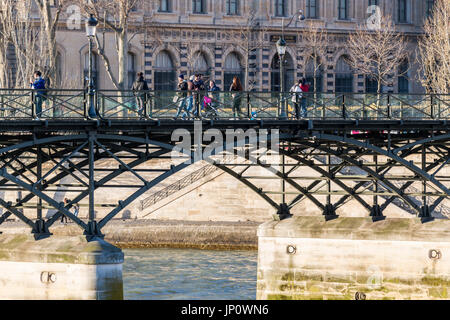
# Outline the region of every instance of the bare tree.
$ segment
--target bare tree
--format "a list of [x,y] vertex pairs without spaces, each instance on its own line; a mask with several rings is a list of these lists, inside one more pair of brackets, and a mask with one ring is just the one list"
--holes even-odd
[[226,32],[227,39],[236,40],[232,44],[237,47],[243,54],[242,68],[243,66],[245,75],[244,84],[245,90],[251,91],[256,83],[254,80],[250,80],[250,75],[249,77],[250,70],[253,66],[250,62],[252,55],[256,54],[257,51],[263,47],[265,43],[263,36],[267,29],[266,27],[260,25],[257,8],[252,5],[246,15],[246,20],[242,23],[240,19],[236,19],[237,32],[233,29]]
[[47,59],[43,70],[44,76],[50,78],[52,83],[56,83],[56,59],[57,55],[56,38],[56,34],[57,28],[62,11],[69,2],[69,0],[34,0],[38,7],[40,12],[42,29],[45,34],[45,43],[44,55]]
[[380,15],[380,20],[377,28],[369,28],[365,25],[358,26],[355,32],[349,35],[348,46],[349,62],[355,71],[377,82],[377,93],[380,94],[383,86],[393,85],[393,76],[397,71],[399,64],[407,57],[406,43],[402,34],[396,31],[391,17]]
[[8,87],[8,83],[7,78],[8,80],[7,74],[8,76],[7,56],[7,52],[9,41],[3,36],[2,36],[0,32],[0,88],[4,88]]
[[32,10],[33,0],[24,0],[19,2],[14,0],[3,0],[0,21],[0,36],[3,42],[2,46],[11,46],[14,50],[16,72],[14,79],[12,74],[4,74],[9,72],[7,67],[3,72],[2,78],[8,80],[8,86],[17,87],[29,87],[29,81],[34,70],[38,69],[43,70],[46,62],[46,40],[43,36],[43,23],[37,23],[35,24],[31,18],[32,14]]
[[[303,33],[304,37],[305,46],[307,49],[305,63],[305,77],[307,72],[312,72],[313,77],[313,81],[314,93],[317,93],[317,76],[323,68],[325,64],[325,59],[330,41],[327,31],[323,28],[316,27],[312,22],[309,22],[306,27]],[[312,70],[306,70],[307,65],[311,58],[312,64]]]
[[443,94],[448,93],[450,88],[450,1],[446,0],[436,0],[430,17],[425,21],[424,30],[425,34],[419,39],[418,52],[418,62],[421,70],[420,75],[420,80],[427,92]]
[[[128,83],[128,60],[129,42],[133,36],[129,36],[129,25],[132,11],[144,2],[141,0],[101,0],[93,1],[79,0],[80,9],[87,15],[92,14],[101,24],[113,32],[115,39],[116,50],[118,61],[117,78],[112,69],[111,58],[111,53],[106,53],[104,45],[100,42],[98,34],[95,39],[98,53],[102,59],[109,77],[117,90],[122,90],[127,89]],[[147,5],[154,1],[146,1]]]

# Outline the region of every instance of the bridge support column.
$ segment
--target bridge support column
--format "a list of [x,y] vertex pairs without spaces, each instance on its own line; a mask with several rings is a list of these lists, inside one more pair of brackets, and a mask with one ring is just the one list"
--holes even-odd
[[100,238],[95,238],[88,242],[84,236],[54,236],[36,241],[32,235],[16,234],[1,234],[0,239],[0,295],[1,299],[28,300],[123,300],[122,264],[124,259],[123,252],[118,248],[106,242]]
[[418,218],[404,219],[388,218],[375,222],[370,218],[340,218],[328,221],[323,217],[305,217],[295,216],[289,219],[264,223],[258,230],[259,243],[258,250],[257,299],[368,299],[450,299],[450,221],[437,219],[423,224]]

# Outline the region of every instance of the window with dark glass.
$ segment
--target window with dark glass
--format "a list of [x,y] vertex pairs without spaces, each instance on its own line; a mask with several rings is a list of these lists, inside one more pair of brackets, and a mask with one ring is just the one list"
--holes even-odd
[[348,0],[338,0],[338,18],[341,20],[347,20],[348,18]]
[[310,92],[315,92],[320,93],[324,90],[322,85],[323,81],[323,66],[319,58],[320,57],[310,57],[307,62],[305,68],[305,74],[306,82],[310,84],[309,91]]
[[[294,83],[294,79],[295,71],[294,62],[290,54],[287,51],[283,59],[284,77],[284,90],[288,91]],[[278,92],[281,90],[280,60],[278,54],[275,54],[272,60],[271,67],[271,92]]]
[[426,0],[426,17],[430,17],[432,14],[435,2],[435,0]]
[[408,0],[398,0],[398,22],[400,23],[404,23],[408,22]]
[[309,18],[313,19],[318,18],[318,0],[307,0],[306,7],[306,17]]
[[379,5],[379,1],[377,0],[369,0],[368,3],[368,9],[372,9],[366,13],[370,14],[369,15],[375,14],[376,12],[376,8],[375,10],[374,6],[378,6]]
[[276,16],[285,17],[287,14],[287,1],[285,0],[275,0],[275,14]]
[[192,5],[193,13],[197,13],[201,14],[206,13],[206,5],[205,0],[193,0]]
[[245,73],[243,69],[239,58],[237,54],[236,53],[232,53],[227,56],[227,57],[225,61],[224,76],[224,91],[228,91],[232,83],[235,76],[238,76],[242,84],[243,82],[244,84]]
[[135,79],[136,75],[136,56],[132,53],[128,53],[128,88],[131,88]]
[[409,93],[409,82],[408,73],[409,65],[407,60],[405,60],[399,65],[398,70],[398,93]]
[[348,63],[345,57],[340,57],[336,65],[335,84],[335,93],[353,93],[353,71],[351,67]]
[[365,80],[366,92],[366,93],[370,93],[374,94],[377,93],[378,89],[378,83],[377,79],[373,78],[374,77],[367,76]]
[[176,70],[173,63],[171,58],[168,52],[162,50],[156,57],[154,69],[154,90],[174,90],[176,86]]
[[[98,71],[98,57],[97,55],[94,51],[92,54],[92,76],[94,87],[97,87]],[[85,84],[86,88],[89,82],[89,53],[84,54],[84,69],[83,76],[84,76],[83,83]]]
[[160,12],[171,12],[171,5],[170,0],[160,0],[160,4],[159,9]]
[[227,0],[227,14],[230,15],[238,15],[239,13],[239,0]]

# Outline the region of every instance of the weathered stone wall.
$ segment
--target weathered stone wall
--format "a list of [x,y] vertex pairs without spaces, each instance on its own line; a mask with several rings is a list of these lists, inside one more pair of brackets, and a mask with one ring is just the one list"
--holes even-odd
[[381,299],[449,299],[450,281],[450,220],[440,220],[422,224],[419,219],[388,219],[374,223],[370,218],[341,218],[327,222],[321,217],[298,217],[278,222],[267,222],[259,227],[257,293],[257,299]]

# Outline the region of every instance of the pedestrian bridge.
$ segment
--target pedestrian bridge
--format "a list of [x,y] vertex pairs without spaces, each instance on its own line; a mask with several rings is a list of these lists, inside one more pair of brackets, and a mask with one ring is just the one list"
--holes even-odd
[[[291,209],[302,201],[308,201],[328,218],[335,219],[337,210],[353,199],[374,219],[384,219],[383,210],[392,203],[398,203],[425,220],[433,218],[433,211],[447,203],[449,194],[449,135],[450,95],[429,95],[304,93],[302,97],[276,92],[241,92],[238,97],[230,92],[172,92],[151,91],[143,92],[98,90],[90,97],[85,90],[46,90],[41,114],[36,114],[35,97],[41,93],[31,90],[0,89],[0,178],[0,189],[6,192],[22,191],[22,197],[14,200],[0,197],[0,206],[4,208],[0,224],[12,215],[28,225],[37,238],[51,236],[51,226],[63,215],[74,221],[88,237],[103,236],[101,229],[133,202],[147,198],[159,184],[199,160],[207,160],[211,165],[237,179],[267,202],[281,218],[289,217]],[[117,203],[98,203],[96,194],[115,191],[118,187],[129,191],[117,193]],[[84,201],[89,210],[88,218],[84,220],[73,214],[72,206]],[[70,193],[71,201],[65,204],[51,197],[56,187]],[[248,170],[254,166],[266,169],[267,175],[253,177]],[[302,119],[296,119],[295,104],[305,106],[307,113]],[[165,160],[165,167],[142,168],[154,159]],[[100,206],[111,210],[101,219],[95,218],[95,208]],[[42,208],[51,208],[58,213],[47,219],[42,216]],[[272,188],[262,181],[281,181],[281,188]],[[138,111],[136,97],[144,97],[145,107]],[[96,118],[88,116],[91,105],[96,111]],[[112,163],[107,167],[98,166],[105,159]],[[192,107],[186,108],[185,99],[192,99]],[[305,166],[313,171],[314,175],[304,174]],[[75,182],[63,183],[68,176]],[[123,183],[122,176],[132,177]],[[182,141],[184,133],[191,138]],[[216,148],[210,153],[213,140]]]

